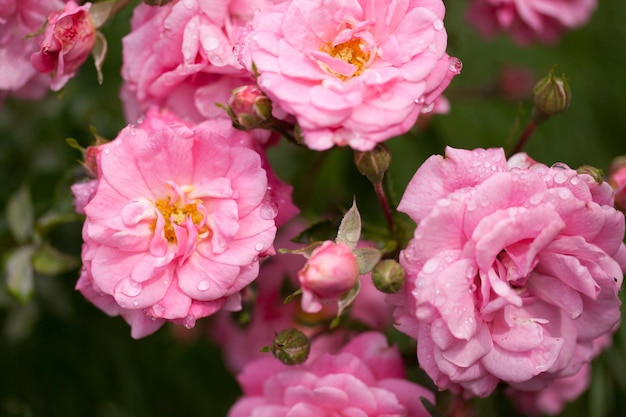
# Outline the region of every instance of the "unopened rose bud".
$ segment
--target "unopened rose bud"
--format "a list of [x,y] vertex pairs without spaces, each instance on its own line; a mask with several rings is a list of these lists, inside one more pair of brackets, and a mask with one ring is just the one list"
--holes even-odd
[[300,283],[304,290],[308,290],[314,292],[319,298],[333,298],[338,297],[352,288],[355,284],[358,278],[358,267],[356,259],[349,246],[342,243],[337,243],[330,241],[325,241],[322,245],[315,249],[305,266],[299,271],[298,276]]
[[375,267],[372,273],[372,279],[375,286],[379,291],[386,293],[395,293],[401,289],[404,284],[406,272],[399,263],[391,259],[387,259],[379,262]]
[[65,5],[63,10],[53,13],[49,16],[40,51],[35,53],[31,57],[31,62],[35,69],[42,73],[52,73],[51,89],[57,91],[62,88],[89,56],[96,42],[96,27],[89,13],[91,3],[86,3],[80,7],[75,1],[70,0]]
[[602,170],[598,168],[592,166],[586,165],[582,165],[584,166],[581,166],[576,170],[579,175],[582,174],[586,174],[591,176],[594,180],[596,183],[601,184],[604,180],[604,174]]
[[385,144],[378,144],[375,148],[369,151],[354,151],[354,159],[356,166],[360,173],[366,176],[373,183],[381,182],[391,162],[391,153]]
[[300,331],[294,328],[290,328],[282,331],[277,334],[272,345],[271,350],[275,357],[281,361],[284,365],[295,365],[305,362],[308,357],[310,350],[310,343],[307,337]]
[[257,87],[253,85],[247,85],[236,88],[233,92],[228,102],[229,113],[236,127],[246,130],[266,127],[272,116],[272,104],[269,98]]
[[172,2],[172,0],[143,0],[144,3],[150,6],[163,6]]
[[569,86],[563,73],[560,77],[554,76],[554,67],[548,75],[539,81],[535,86],[533,90],[533,99],[534,103],[533,118],[537,124],[546,120],[551,116],[555,115],[564,111],[568,108],[571,100],[571,94]]

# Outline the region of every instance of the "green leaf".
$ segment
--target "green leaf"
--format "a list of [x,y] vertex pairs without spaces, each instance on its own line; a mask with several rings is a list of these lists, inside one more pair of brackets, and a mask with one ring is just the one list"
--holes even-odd
[[104,62],[107,52],[108,47],[106,38],[100,31],[96,31],[96,41],[92,50],[92,54],[94,61],[95,66],[97,73],[97,79],[100,86],[103,82],[102,66]]
[[352,249],[355,248],[360,238],[361,230],[361,217],[356,205],[356,201],[354,199],[352,206],[344,216],[339,227],[339,228],[335,242],[345,244]]
[[32,263],[32,258],[34,251],[33,246],[21,246],[11,252],[8,256],[6,264],[7,284],[9,291],[16,299],[23,303],[28,302],[32,296],[34,288],[34,273]]
[[355,286],[351,288],[348,292],[341,296],[338,301],[338,309],[336,317],[332,321],[330,325],[331,330],[339,325],[340,319],[343,314],[352,304],[355,300],[360,290],[360,282],[358,279]]
[[278,252],[282,254],[290,254],[303,255],[307,260],[315,249],[323,244],[323,242],[314,242],[302,248],[294,249],[278,248]]
[[435,408],[434,404],[424,397],[419,397],[420,402],[424,405],[424,407],[430,415],[430,416],[435,417],[444,417],[442,413],[437,409]]
[[47,275],[57,275],[79,267],[80,261],[75,257],[60,252],[48,244],[45,244],[35,251],[32,261],[33,267],[36,272]]
[[294,292],[287,296],[284,301],[283,304],[287,304],[293,300],[296,297],[302,294],[302,289],[300,288]]
[[381,251],[375,248],[356,248],[353,252],[357,262],[359,275],[365,274],[371,272],[374,268],[381,258]]
[[95,27],[98,28],[102,27],[110,17],[113,7],[118,0],[109,0],[107,1],[102,1],[91,5],[89,12],[90,15]]
[[24,183],[8,200],[6,208],[6,212],[8,227],[15,240],[20,244],[26,243],[32,237],[34,222],[34,210],[29,190]]

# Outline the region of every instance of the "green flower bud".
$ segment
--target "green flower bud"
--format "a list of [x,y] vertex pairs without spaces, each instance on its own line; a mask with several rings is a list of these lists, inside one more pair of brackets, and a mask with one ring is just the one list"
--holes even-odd
[[228,110],[235,127],[244,130],[248,130],[258,128],[267,128],[272,117],[272,105],[271,101],[257,86],[251,85],[246,85],[234,89],[228,103]]
[[295,365],[305,362],[308,357],[310,350],[310,343],[307,337],[300,331],[294,328],[290,328],[282,331],[277,334],[272,345],[271,350],[275,357],[280,360],[283,364],[290,365]]
[[599,184],[601,184],[604,180],[604,174],[602,170],[598,168],[592,166],[586,165],[582,165],[584,166],[581,166],[576,170],[579,175],[585,174],[589,175]]
[[383,177],[391,162],[391,153],[385,144],[378,144],[375,148],[369,151],[354,151],[354,159],[356,166],[360,173],[368,177],[368,178],[373,184],[382,181]]
[[571,91],[563,73],[560,77],[554,76],[554,66],[548,75],[539,81],[535,86],[533,90],[533,99],[534,103],[533,116],[534,121],[538,124],[546,120],[551,116],[555,115],[564,111],[568,108],[571,100]]
[[382,292],[387,293],[395,293],[401,289],[404,283],[406,274],[405,271],[399,263],[394,260],[388,259],[380,262],[376,265],[372,273],[372,279],[376,288]]

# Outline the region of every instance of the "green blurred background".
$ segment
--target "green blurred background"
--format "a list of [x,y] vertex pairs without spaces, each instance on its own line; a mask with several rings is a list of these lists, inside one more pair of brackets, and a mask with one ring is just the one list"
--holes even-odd
[[[130,339],[130,329],[121,318],[110,318],[89,304],[73,289],[78,276],[81,218],[73,214],[68,186],[80,178],[79,152],[69,147],[64,139],[73,137],[84,147],[92,142],[91,125],[104,137],[113,138],[124,125],[119,96],[122,36],[129,31],[130,6],[102,29],[109,42],[104,84],[99,87],[90,60],[60,95],[52,93],[37,103],[7,99],[0,111],[0,253],[3,263],[0,287],[0,416],[224,416],[239,394],[235,380],[221,364],[220,352],[205,339],[202,320],[193,331],[167,325],[155,334],[139,341]],[[506,99],[496,85],[504,67],[526,68],[537,80],[557,64],[557,73],[565,72],[573,94],[571,108],[540,126],[525,149],[533,158],[549,165],[559,160],[573,167],[590,164],[606,171],[613,157],[626,153],[626,75],[626,1],[603,0],[587,26],[565,35],[557,46],[518,47],[505,35],[486,41],[464,22],[465,1],[447,1],[446,27],[449,35],[448,53],[461,59],[465,67],[446,92],[452,106],[449,115],[433,117],[428,126],[388,142],[394,158],[389,173],[397,199],[421,161],[448,145],[462,148],[510,146],[529,118],[531,107],[530,98]],[[275,171],[295,187],[294,198],[306,217],[312,221],[347,208],[355,194],[365,223],[384,224],[369,183],[355,170],[348,148],[316,153],[283,142],[269,152]],[[626,408],[626,330],[622,328],[615,336],[614,346],[594,362],[592,385],[587,393],[565,409],[563,416],[620,416]],[[9,258],[29,253],[30,247],[40,248],[32,285],[21,281],[17,298],[8,292],[5,264]],[[514,415],[510,405],[499,395],[476,401],[479,416]],[[32,202],[37,234],[14,235],[14,214],[7,203],[11,198],[22,221],[28,218],[28,201]]]

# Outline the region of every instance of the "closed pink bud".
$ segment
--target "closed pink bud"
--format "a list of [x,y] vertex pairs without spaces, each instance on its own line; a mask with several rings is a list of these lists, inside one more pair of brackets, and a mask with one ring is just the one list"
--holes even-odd
[[86,60],[94,46],[96,39],[96,27],[89,13],[91,3],[87,3],[82,6],[73,1],[68,1],[63,10],[53,13],[49,16],[40,51],[35,53],[31,57],[31,64],[41,73],[52,73],[51,89],[56,91],[62,88]]
[[357,261],[349,246],[342,243],[335,243],[331,241],[326,241],[313,251],[308,261],[298,274],[303,293],[302,306],[306,312],[315,313],[323,308],[318,299],[328,299],[337,298],[352,288],[356,283],[359,275]]

